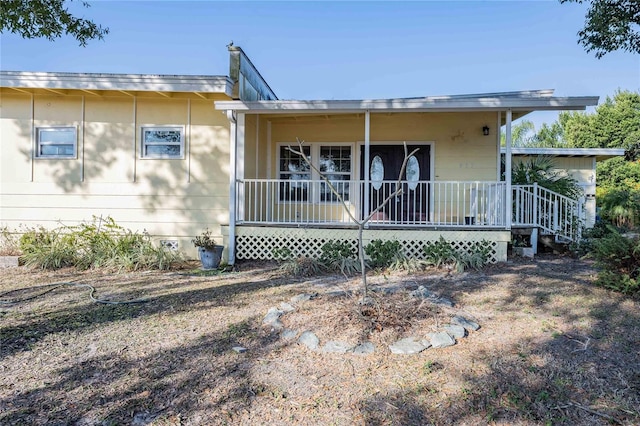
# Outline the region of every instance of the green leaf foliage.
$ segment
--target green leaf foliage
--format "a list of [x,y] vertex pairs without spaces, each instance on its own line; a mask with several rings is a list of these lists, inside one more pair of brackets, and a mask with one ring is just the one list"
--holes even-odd
[[[45,38],[52,41],[65,35],[71,35],[84,47],[90,39],[103,39],[105,35],[109,33],[109,29],[101,26],[90,20],[74,16],[65,5],[70,2],[63,0],[2,0],[0,10],[0,33],[8,32],[17,34],[24,38],[30,39],[37,38]],[[82,1],[82,6],[86,8],[90,6],[88,2]]]
[[371,266],[374,267],[385,268],[397,263],[404,261],[406,257],[402,251],[402,248],[400,242],[396,240],[390,240],[384,241],[377,239],[370,242],[365,248],[366,255],[369,256]]
[[[600,105],[596,109],[596,113],[588,114],[576,112],[568,112],[562,113],[565,139],[568,147],[587,148],[623,148],[633,153],[637,151],[640,140],[640,93],[628,91],[618,91],[613,98],[609,97]],[[627,159],[632,160],[637,159],[637,153]]]
[[321,256],[319,261],[327,270],[334,271],[339,271],[345,275],[353,275],[358,272],[361,272],[361,266],[356,254],[350,243],[346,241],[330,240],[321,247]]
[[536,183],[543,187],[572,199],[577,199],[583,195],[583,191],[576,181],[564,171],[555,168],[553,157],[543,156],[537,156],[528,160],[515,163],[512,170],[512,183],[516,185],[530,185]]
[[459,251],[454,248],[452,242],[448,241],[441,236],[437,241],[428,243],[422,248],[425,255],[425,262],[436,267],[446,266],[451,268],[458,272],[462,272],[469,268],[476,269],[480,269],[489,263],[492,249],[489,241],[484,240],[472,243],[468,250],[464,251]]
[[588,2],[590,5],[585,17],[585,27],[578,32],[579,42],[588,52],[594,52],[597,58],[601,58],[607,53],[620,50],[636,53],[640,53],[640,33],[638,29],[640,25],[640,1],[634,0],[560,0],[561,3],[574,2],[581,3]]
[[636,295],[640,295],[640,236],[625,236],[619,233],[613,227],[609,227],[609,233],[605,236],[596,240],[592,244],[592,254],[601,270],[598,276],[597,283],[602,286],[625,294]]
[[633,229],[640,224],[640,189],[627,187],[604,187],[597,190],[597,199],[600,206],[600,217],[604,220],[618,227],[629,229]]
[[[533,122],[529,120],[522,120],[513,124],[511,131],[512,137],[512,146],[517,147],[523,147],[530,146],[532,139],[534,136],[535,126]],[[501,146],[506,146],[506,134],[504,130],[501,133]]]
[[79,269],[104,268],[126,270],[149,269],[168,269],[175,263],[180,261],[180,255],[162,246],[157,247],[152,242],[148,234],[133,232],[117,225],[111,217],[104,219],[95,219],[91,222],[69,227],[65,226],[49,230],[42,227],[26,229],[20,238],[19,245],[23,254],[22,258],[27,266],[50,269],[72,266]]
[[[632,227],[640,225],[640,140],[640,93],[621,89],[612,97],[607,97],[603,103],[597,107],[594,113],[570,112],[561,112],[558,121],[549,126],[544,125],[532,139],[531,146],[582,148],[622,148],[626,151],[624,158],[615,158],[597,162],[597,201],[601,217],[617,226]],[[520,176],[513,181],[523,181]]]
[[566,146],[564,139],[564,128],[560,121],[551,124],[543,123],[539,131],[532,137],[530,143],[526,146],[533,147],[556,148],[562,148]]

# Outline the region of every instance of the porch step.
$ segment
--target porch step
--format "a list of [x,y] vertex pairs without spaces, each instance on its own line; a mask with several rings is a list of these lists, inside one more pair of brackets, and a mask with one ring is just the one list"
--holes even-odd
[[514,241],[516,246],[531,246],[531,236],[533,232],[533,227],[519,227],[517,228],[511,228],[511,240]]
[[568,251],[568,245],[569,241],[558,240],[555,235],[551,234],[542,234],[539,238],[539,244],[547,250],[551,250],[555,253],[563,253]]
[[532,233],[534,228],[532,227],[512,227],[511,232],[514,235],[525,235],[530,236]]
[[[568,249],[568,244],[572,241],[559,237],[554,234],[544,233],[541,229],[537,242],[536,253],[540,247],[545,251],[552,251],[558,253],[565,253]],[[520,244],[527,243],[531,246],[532,244],[531,238],[535,227],[515,227],[511,229],[512,239],[520,242]]]

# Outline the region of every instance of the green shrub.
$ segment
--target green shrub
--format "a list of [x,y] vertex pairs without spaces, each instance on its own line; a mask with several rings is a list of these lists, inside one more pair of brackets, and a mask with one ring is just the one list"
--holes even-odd
[[330,240],[322,246],[321,251],[320,264],[330,271],[339,271],[345,275],[352,275],[361,271],[361,265],[356,255],[349,242],[345,241],[340,241]]
[[602,269],[598,275],[597,284],[609,289],[615,290],[625,294],[634,295],[640,295],[640,236],[628,237],[624,236],[611,227],[608,235],[593,241],[591,252],[596,261],[598,267]]
[[20,249],[23,254],[22,258],[26,265],[32,267],[39,267],[43,269],[57,269],[68,266],[74,266],[76,259],[76,250],[73,244],[68,239],[63,237],[58,230],[48,230],[42,227],[27,230],[21,237],[19,243]]
[[592,228],[587,228],[583,230],[581,239],[571,243],[569,246],[569,250],[578,257],[589,256],[593,250],[594,243],[599,239],[607,236],[612,232],[619,232],[613,225],[600,221],[596,222]]
[[293,258],[293,254],[292,250],[287,247],[280,247],[272,250],[272,257],[277,261],[285,261],[289,260]]
[[633,278],[627,274],[620,274],[614,271],[604,270],[598,274],[597,284],[605,288],[629,295],[635,295],[640,294],[640,277]]
[[330,240],[324,244],[321,248],[321,260],[324,261],[329,261],[329,262],[343,258],[356,258],[356,253],[352,248],[349,242],[345,241]]
[[479,270],[487,264],[487,259],[482,252],[476,252],[467,252],[457,253],[456,258],[454,265],[456,272],[462,272],[470,268],[472,269]]
[[322,270],[322,265],[315,259],[308,257],[302,257],[294,258],[290,257],[282,261],[279,269],[286,274],[298,277],[308,277],[318,275]]
[[70,227],[65,226],[51,230],[42,227],[27,229],[20,239],[20,247],[26,265],[46,269],[55,269],[67,266],[74,266],[81,269],[107,267],[105,268],[132,270],[141,269],[169,269],[173,263],[180,261],[180,255],[164,247],[155,247],[147,233],[142,234],[125,229],[116,224],[114,220],[110,217],[106,219],[94,218],[93,222]]
[[423,248],[426,262],[436,267],[455,264],[457,257],[457,253],[450,242],[446,241],[441,235],[439,240],[430,244],[425,245]]
[[476,241],[471,244],[469,254],[471,258],[468,263],[468,266],[474,269],[480,269],[488,264],[491,260],[492,251],[493,251],[491,242],[486,240],[482,240],[480,241]]
[[612,188],[604,187],[599,189],[597,194],[598,204],[602,218],[621,228],[631,229],[640,226],[640,188],[635,188],[630,183],[629,186]]
[[452,243],[447,241],[441,236],[439,240],[431,244],[426,245],[422,248],[425,254],[425,259],[427,263],[437,267],[446,266],[450,267],[458,272],[462,272],[469,268],[478,270],[488,264],[491,258],[492,247],[489,241],[484,240],[477,242],[473,242],[470,246],[468,251],[458,251],[453,247]]
[[400,264],[406,257],[403,252],[400,242],[395,240],[390,240],[384,241],[377,239],[372,241],[366,246],[364,250],[367,256],[369,256],[369,264],[373,267],[387,268],[394,264]]

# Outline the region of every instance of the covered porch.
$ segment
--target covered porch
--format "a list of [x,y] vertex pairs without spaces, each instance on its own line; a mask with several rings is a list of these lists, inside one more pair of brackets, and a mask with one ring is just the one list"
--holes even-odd
[[[228,228],[229,260],[260,254],[257,258],[268,258],[270,248],[260,249],[261,242],[276,241],[265,245],[290,244],[307,246],[331,239],[344,239],[354,226],[354,219],[360,220],[372,214],[368,227],[369,234],[385,239],[398,239],[402,235],[407,254],[417,254],[419,250],[410,248],[438,238],[445,233],[462,246],[476,238],[495,241],[495,261],[504,260],[514,218],[514,193],[510,181],[502,178],[500,154],[500,128],[506,127],[506,152],[511,152],[511,122],[536,109],[582,109],[597,102],[597,98],[554,98],[549,90],[494,94],[369,101],[216,101],[216,108],[227,112],[231,125],[230,222]],[[278,235],[291,235],[301,229],[312,235],[295,243]],[[506,154],[506,177],[511,175],[511,156]],[[338,195],[331,191],[323,176],[329,179]],[[296,151],[301,151],[309,158],[313,168]],[[405,156],[405,146],[411,155]],[[402,162],[407,161],[402,174]]]

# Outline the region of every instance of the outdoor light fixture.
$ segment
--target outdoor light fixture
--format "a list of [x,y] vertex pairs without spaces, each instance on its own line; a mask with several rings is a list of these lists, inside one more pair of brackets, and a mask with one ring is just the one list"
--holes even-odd
[[489,127],[485,125],[484,127],[483,125],[482,132],[484,136],[488,136],[489,135],[489,131],[490,131]]

